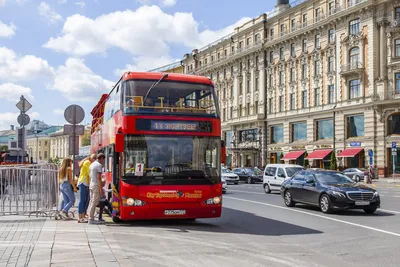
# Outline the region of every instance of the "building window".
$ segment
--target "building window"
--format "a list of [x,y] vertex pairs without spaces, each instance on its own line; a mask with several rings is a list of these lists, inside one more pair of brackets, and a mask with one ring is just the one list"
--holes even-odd
[[223,111],[223,121],[226,121],[226,108],[224,108]]
[[349,61],[351,65],[351,68],[356,68],[359,61],[360,51],[361,50],[357,47],[355,47],[351,49],[349,53],[350,57],[350,60]]
[[269,55],[269,60],[271,64],[273,64],[274,56],[274,54],[272,50]]
[[348,116],[347,119],[347,138],[356,137],[363,137],[364,135],[364,117],[363,115],[359,115],[357,116]]
[[295,67],[292,67],[290,70],[290,82],[295,82]]
[[258,131],[257,129],[251,129],[249,130],[244,130],[239,132],[239,141],[240,143],[247,142],[256,142],[259,140],[259,136]]
[[217,57],[217,59],[220,59],[220,52],[218,52]]
[[241,49],[243,45],[243,42],[241,40],[238,45],[238,48]]
[[217,77],[217,81],[219,81],[219,79],[220,75],[219,70],[216,75]]
[[235,87],[231,86],[230,95],[230,96],[233,100],[234,92],[234,88]]
[[268,110],[271,115],[273,112],[273,100],[274,99],[270,98],[268,100]]
[[226,99],[226,88],[223,88],[223,99]]
[[204,62],[205,60],[205,65],[209,64],[207,63],[207,61],[208,63],[207,58],[205,58]]
[[247,116],[251,115],[250,112],[250,103],[247,103],[246,106],[246,112]]
[[328,87],[328,91],[329,97],[328,95],[329,104],[331,104],[335,102],[334,100],[335,94],[334,85],[329,85]]
[[400,94],[400,73],[395,73],[395,94]]
[[259,62],[259,58],[260,57],[256,56],[255,61],[255,66],[256,70],[258,70]]
[[303,39],[302,44],[302,49],[303,53],[307,53],[308,52],[307,47],[307,39]]
[[323,119],[325,120],[320,120],[316,121],[316,128],[317,140],[321,140],[326,139],[333,138],[333,120],[331,119]]
[[296,19],[292,19],[291,22],[291,30],[294,31],[295,29],[296,23]]
[[308,106],[308,95],[306,90],[304,91],[302,91],[302,108],[307,108]]
[[215,61],[214,60],[214,56],[211,56],[211,62]]
[[280,56],[279,54],[280,60],[284,60],[284,49],[282,46],[280,49]]
[[399,24],[400,20],[400,7],[396,7],[395,10],[395,19]]
[[242,95],[243,89],[243,84],[241,81],[239,84],[239,95]]
[[258,101],[255,101],[255,103],[253,107],[254,108],[253,113],[254,114],[258,114]]
[[239,67],[240,74],[242,74],[243,70],[243,64],[241,61]]
[[400,135],[400,115],[399,113],[391,115],[388,119],[388,135]]
[[320,88],[315,88],[315,92],[314,96],[315,102],[315,106],[317,106],[321,105],[321,93]]
[[283,85],[284,81],[284,71],[279,71],[279,85]]
[[210,76],[210,80],[213,80],[213,74],[211,72]]
[[257,76],[255,79],[255,91],[258,91],[259,89],[259,79]]
[[362,95],[359,94],[361,93],[360,88],[360,80],[358,79],[356,80],[351,80],[349,83],[349,98],[351,99],[358,98]]
[[239,111],[238,109],[239,115],[239,117],[242,117],[242,105],[239,105]]
[[283,129],[283,125],[278,125],[280,126],[273,126],[269,129],[271,129],[271,143],[282,143],[283,141],[283,135],[284,137]]
[[291,56],[294,57],[295,55],[295,45],[293,42],[291,45]]
[[250,69],[251,65],[251,62],[249,58],[247,62],[248,69]]
[[234,74],[234,68],[235,67],[231,66],[231,70],[230,71],[232,77]]
[[257,44],[260,39],[260,34],[256,34],[255,37],[255,41]]
[[295,97],[295,93],[291,93],[290,96],[290,108],[291,110],[295,110],[296,108]]
[[328,9],[329,14],[332,15],[334,13],[335,3],[333,2],[329,2]]
[[284,96],[279,96],[279,112],[283,112],[284,110]]
[[307,140],[307,126],[306,122],[301,122],[297,123],[293,123],[291,126],[291,138],[292,142],[294,142],[303,140]]
[[350,20],[349,34],[352,35],[359,34],[360,30],[360,19],[356,19],[351,21]]
[[231,52],[233,55],[235,51],[235,47],[233,45],[231,48]]
[[308,23],[307,14],[303,14],[303,27],[307,26]]
[[335,70],[334,66],[335,62],[334,61],[334,57],[332,56],[331,55],[328,59],[328,72],[331,72]]
[[280,26],[280,32],[282,36],[285,32],[285,26],[286,25],[282,24]]
[[246,44],[248,45],[246,46],[249,46],[251,42],[251,38],[247,38]]
[[321,17],[321,9],[320,8],[316,8],[315,11],[315,15],[316,21],[319,21]]
[[225,49],[224,51],[224,55],[226,58],[227,54],[227,49]]
[[316,60],[314,66],[315,64],[314,75],[320,75],[321,73],[321,62],[318,60]]
[[48,141],[45,141],[45,146],[49,145],[48,144]]
[[249,80],[248,78],[247,83],[246,93],[249,93],[251,90],[250,78]]
[[328,37],[329,35],[329,43],[333,43],[335,39],[335,31],[334,29],[330,29],[329,32]]
[[233,116],[233,107],[230,107],[230,117],[232,120]]
[[315,35],[315,45],[316,49],[320,49],[320,34],[316,34],[318,35]]
[[273,40],[274,38],[274,28],[271,28],[270,31],[270,39]]
[[395,42],[395,50],[394,48],[395,53],[395,57],[400,57],[400,39],[396,39]]
[[306,79],[307,75],[307,66],[308,65],[304,64],[302,66],[302,71],[301,75],[303,80]]
[[270,74],[269,77],[269,88],[272,88],[273,86],[273,74]]

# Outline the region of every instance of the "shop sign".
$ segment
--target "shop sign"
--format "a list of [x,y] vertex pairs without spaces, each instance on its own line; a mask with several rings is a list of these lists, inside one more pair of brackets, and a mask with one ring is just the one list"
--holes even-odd
[[269,150],[272,151],[282,151],[282,148],[280,147],[270,147]]
[[292,145],[291,150],[303,150],[301,149],[305,150],[306,149],[305,146],[293,146]]
[[320,149],[325,148],[332,148],[332,145],[317,145],[316,144],[315,149],[319,149],[322,148]]
[[352,147],[360,147],[361,146],[361,142],[351,142],[350,145]]

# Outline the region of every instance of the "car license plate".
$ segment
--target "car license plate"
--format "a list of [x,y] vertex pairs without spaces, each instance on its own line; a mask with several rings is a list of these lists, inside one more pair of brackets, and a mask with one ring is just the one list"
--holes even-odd
[[184,215],[186,214],[186,210],[165,210],[164,213],[166,215]]
[[368,201],[357,201],[356,200],[355,205],[360,206],[366,206],[370,205],[370,202]]

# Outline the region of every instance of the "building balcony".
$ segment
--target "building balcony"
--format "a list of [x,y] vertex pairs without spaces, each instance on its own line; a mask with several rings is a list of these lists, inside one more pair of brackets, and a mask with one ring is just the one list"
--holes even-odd
[[363,72],[364,70],[364,65],[359,61],[355,62],[352,62],[348,64],[343,65],[341,66],[341,70],[340,74],[343,75],[351,75]]
[[400,90],[396,91],[384,92],[382,92],[371,94],[371,97],[374,102],[381,101],[400,100]]

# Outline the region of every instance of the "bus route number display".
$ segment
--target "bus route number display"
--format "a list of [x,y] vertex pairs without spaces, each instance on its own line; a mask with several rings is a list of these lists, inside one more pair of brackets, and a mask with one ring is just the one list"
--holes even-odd
[[135,176],[143,176],[144,170],[144,164],[142,163],[136,163],[135,170]]
[[198,131],[199,127],[199,126],[198,122],[192,122],[172,121],[167,121],[169,122],[163,121],[152,121],[151,124],[151,130],[155,130],[174,131]]

